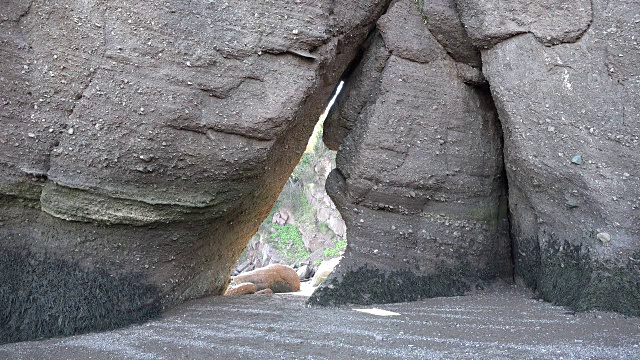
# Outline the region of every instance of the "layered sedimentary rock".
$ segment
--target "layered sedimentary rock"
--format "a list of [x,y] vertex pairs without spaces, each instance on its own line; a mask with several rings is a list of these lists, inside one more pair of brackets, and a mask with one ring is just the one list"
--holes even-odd
[[[327,123],[325,143],[339,152],[338,165],[326,185],[348,225],[349,248],[339,269],[311,299],[312,304],[389,302],[460,293],[513,274],[548,300],[582,309],[596,308],[640,315],[640,130],[639,5],[638,1],[476,0],[395,1],[383,17],[388,0],[211,1],[165,2],[4,0],[0,12],[0,342],[110,328],[147,318],[185,299],[224,292],[236,258],[267,213],[300,156],[314,124],[339,78],[350,73],[349,81]],[[359,63],[349,66],[363,42],[366,48]]]
[[[499,181],[480,184],[475,176],[498,179],[500,165],[493,162],[494,157],[470,157],[482,153],[500,156],[500,150],[490,151],[499,131],[479,131],[470,119],[493,113],[487,107],[464,106],[470,98],[455,95],[460,83],[451,72],[452,67],[465,83],[476,86],[471,93],[486,98],[482,83],[487,81],[504,133],[504,162],[508,180],[511,246],[516,278],[537,291],[542,298],[580,310],[596,308],[640,315],[640,185],[639,181],[640,91],[638,2],[562,1],[437,0],[417,2],[423,17],[420,22],[408,2],[398,1],[377,24],[382,36],[375,39],[329,121],[325,141],[334,148],[340,147],[338,168],[328,185],[348,224],[350,243],[345,262],[331,284],[312,300],[322,302],[397,300],[434,294],[433,286],[444,283],[449,293],[465,289],[454,286],[461,273],[422,281],[416,280],[450,267],[442,259],[458,265],[480,257],[464,248],[476,234],[439,232],[439,227],[415,216],[442,213],[464,214],[474,208],[468,198],[478,199],[484,190],[487,209],[501,208],[491,199],[507,187]],[[440,133],[466,118],[473,125],[457,125],[458,133],[482,134],[483,141],[477,143],[463,137],[458,144],[439,152],[432,144],[448,140]],[[429,38],[434,38],[448,55],[445,68],[429,72],[444,60],[433,55],[437,45],[426,45]],[[431,247],[423,246],[414,229],[421,226],[421,231],[434,234]],[[373,278],[375,282],[350,295],[344,288]],[[462,176],[444,178],[438,171],[458,167]],[[450,255],[439,253],[436,245],[448,242],[455,244]],[[401,287],[409,282],[418,294],[406,296]],[[428,197],[436,189],[444,196],[439,203]],[[437,267],[426,270],[419,265],[423,260]],[[420,177],[430,176],[439,182],[429,182]],[[495,171],[469,172],[475,168]],[[435,90],[442,96],[430,98]],[[451,152],[460,146],[460,153]]]
[[457,62],[429,31],[414,1],[402,0],[393,3],[388,11],[377,23],[378,33],[374,34],[359,68],[354,71],[325,129],[327,142],[334,148],[340,142],[336,168],[327,181],[327,190],[347,223],[349,243],[344,257],[336,271],[312,297],[311,303],[368,303],[412,300],[432,296],[458,295],[494,279],[511,277],[510,250],[508,234],[506,180],[503,175],[500,125],[487,88],[483,86],[477,65],[479,54],[472,48]]
[[191,2],[7,1],[0,6],[0,135],[0,342],[108,328],[145,318],[185,299],[223,292],[228,284],[230,268],[268,211],[301,154],[314,125],[336,83],[379,15],[384,11],[386,1],[201,1]]
[[[483,49],[491,47],[518,34],[530,33],[541,43],[548,46],[577,41],[592,23],[592,0],[577,0],[573,1],[557,0],[538,1],[534,0],[437,0],[453,3],[467,32],[473,43]],[[423,1],[426,8],[432,7],[429,1]]]
[[[640,69],[638,65],[640,50],[640,3],[633,1],[610,2],[604,1],[547,2],[543,5],[525,1],[514,1],[511,10],[495,6],[499,1],[460,0],[459,8],[470,35],[479,46],[494,44],[482,52],[484,67],[505,133],[505,165],[508,173],[516,274],[548,300],[580,309],[596,308],[640,315],[640,133]],[[505,24],[521,23],[519,27],[505,32]],[[513,35],[496,43],[506,32]]]

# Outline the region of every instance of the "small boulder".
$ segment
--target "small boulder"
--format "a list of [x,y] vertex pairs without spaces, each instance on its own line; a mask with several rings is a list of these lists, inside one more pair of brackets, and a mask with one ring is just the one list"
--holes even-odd
[[237,266],[236,267],[232,272],[232,276],[235,276],[245,271],[247,271],[252,270],[251,265],[251,261],[252,260],[248,259],[247,260]]
[[254,284],[249,282],[245,282],[234,286],[230,286],[226,291],[224,295],[226,296],[251,294],[256,293],[258,287]]
[[274,215],[272,219],[272,223],[276,225],[282,225],[280,226],[286,225],[288,221],[290,216],[285,212],[279,211],[274,214]]
[[298,276],[300,280],[304,280],[308,278],[309,277],[310,269],[309,265],[302,265],[297,271]]
[[576,156],[572,157],[571,162],[572,163],[576,165],[583,165],[583,160],[581,155],[574,155]]
[[274,292],[269,288],[265,289],[255,292],[257,293],[254,293],[260,295],[265,294],[273,294]]
[[300,290],[300,280],[295,270],[289,266],[278,264],[273,264],[266,267],[243,273],[234,277],[234,281],[237,283],[251,282],[257,286],[257,291],[269,288],[275,293],[292,292],[296,292]]
[[326,260],[321,263],[312,279],[311,284],[313,287],[318,286],[332,273],[334,269],[338,264],[341,258],[334,258],[332,259]]
[[602,232],[597,234],[597,239],[601,241],[604,244],[608,244],[610,241],[611,243],[611,236],[610,234],[605,232]]

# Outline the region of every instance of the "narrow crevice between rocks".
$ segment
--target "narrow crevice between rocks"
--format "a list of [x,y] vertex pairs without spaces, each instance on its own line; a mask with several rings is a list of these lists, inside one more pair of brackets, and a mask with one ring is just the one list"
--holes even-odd
[[[366,61],[365,57],[370,48],[374,48],[383,42],[382,38],[376,25],[370,30],[364,42],[358,46],[357,53],[341,75],[340,80],[338,84],[343,83],[341,95],[336,97],[333,106],[328,110],[325,122],[325,130],[330,129],[323,133],[323,141],[328,148],[334,151],[338,151],[345,138],[351,131],[355,125],[353,122],[346,120],[341,112],[341,101],[349,101],[349,95],[352,91],[352,89],[360,85],[357,81],[362,75],[362,71],[363,61]],[[352,111],[361,114],[368,106],[376,101],[379,95],[379,90],[375,85],[369,89],[369,99],[364,103],[354,106]],[[379,76],[382,71],[370,73],[372,83],[380,81]],[[384,68],[391,54],[388,53],[379,60],[383,60],[383,64],[377,64]],[[336,92],[335,90],[331,97],[335,96]]]
[[500,144],[501,161],[503,165],[502,170],[501,177],[503,180],[504,200],[501,200],[501,208],[504,207],[506,212],[506,217],[509,240],[509,249],[511,268],[511,280],[514,285],[517,281],[517,276],[515,267],[516,261],[516,255],[515,237],[512,226],[512,220],[511,205],[509,201],[509,197],[510,193],[509,184],[505,154],[505,150],[504,131],[503,124],[498,113],[490,88],[490,84],[487,83],[481,86],[481,91],[484,92],[491,101],[491,105],[495,111],[496,117],[500,125],[497,130]]

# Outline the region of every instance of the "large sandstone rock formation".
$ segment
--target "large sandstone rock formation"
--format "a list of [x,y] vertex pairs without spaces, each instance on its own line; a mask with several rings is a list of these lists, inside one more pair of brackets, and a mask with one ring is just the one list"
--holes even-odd
[[640,132],[639,3],[634,0],[611,1],[459,0],[379,0],[213,1],[167,2],[3,0],[0,11],[0,342],[67,334],[118,326],[147,318],[185,299],[224,292],[235,260],[270,209],[305,146],[317,118],[341,76],[349,76],[348,84],[327,124],[326,144],[339,151],[337,168],[326,183],[347,224],[350,243],[343,262],[310,301],[316,303],[404,301],[429,296],[461,294],[496,279],[516,277],[539,292],[543,298],[580,309],[597,308],[640,315]]
[[190,298],[225,292],[234,262],[271,207],[305,147],[306,142],[335,85],[383,9],[387,1],[228,1],[163,2],[5,0],[0,7],[0,120],[0,342],[108,328],[151,316],[164,308]]
[[378,22],[379,34],[374,34],[360,67],[351,78],[326,130],[329,145],[336,146],[345,130],[351,129],[343,139],[337,159],[337,166],[327,182],[328,193],[332,196],[348,226],[348,250],[338,269],[311,301],[321,303],[401,301],[433,296],[459,295],[472,288],[483,286],[484,281],[511,277],[510,250],[508,233],[506,181],[503,168],[500,124],[487,87],[482,85],[481,75],[475,66],[479,57],[470,49],[468,57],[453,58],[429,31],[413,1],[403,0],[394,3]]
[[[579,309],[596,308],[640,315],[640,184],[639,180],[640,90],[638,2],[576,1],[530,1],[456,0],[418,1],[418,9],[409,0],[398,0],[377,23],[381,36],[374,38],[333,113],[325,141],[334,148],[340,147],[338,167],[327,186],[347,221],[349,242],[343,265],[312,299],[313,303],[390,301],[463,291],[477,279],[508,274],[500,196],[508,190],[501,176],[499,132],[493,102],[504,132],[504,164],[508,180],[511,244],[516,278],[538,291],[544,299]],[[492,214],[483,220],[473,217],[477,214]],[[491,100],[486,92],[485,77],[490,87]]]
[[[484,72],[491,85],[492,92],[505,133],[505,164],[509,180],[510,201],[516,274],[528,284],[539,290],[543,298],[579,309],[597,308],[640,315],[640,71],[638,64],[640,51],[640,3],[636,1],[614,2],[595,0],[569,2],[555,1],[529,8],[526,22],[519,22],[523,27],[513,30],[518,33],[482,51]],[[485,26],[481,32],[472,19],[478,19],[477,12],[485,12],[489,23],[518,21],[514,14],[502,10],[494,15],[485,9],[493,2],[459,1],[461,13],[470,34],[480,47],[505,30],[497,26]],[[528,2],[516,1],[523,6]]]

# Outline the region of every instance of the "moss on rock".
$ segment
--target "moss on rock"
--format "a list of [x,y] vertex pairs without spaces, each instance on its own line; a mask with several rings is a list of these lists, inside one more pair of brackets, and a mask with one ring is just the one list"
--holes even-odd
[[566,242],[561,246],[546,249],[542,260],[542,273],[540,277],[539,289],[543,298],[555,304],[568,306],[577,311],[597,310],[612,311],[634,316],[640,316],[640,263],[633,260],[640,256],[631,257],[626,264],[620,265],[603,263],[591,257],[588,250],[579,246],[574,246]]
[[398,302],[416,301],[422,299],[443,296],[457,296],[462,295],[469,290],[469,286],[455,275],[453,271],[426,276],[419,276],[409,271],[399,271],[385,272],[381,270],[363,267],[357,270],[346,272],[340,282],[335,278],[315,291],[308,301],[311,305],[331,306],[350,303],[355,304],[393,303]]

